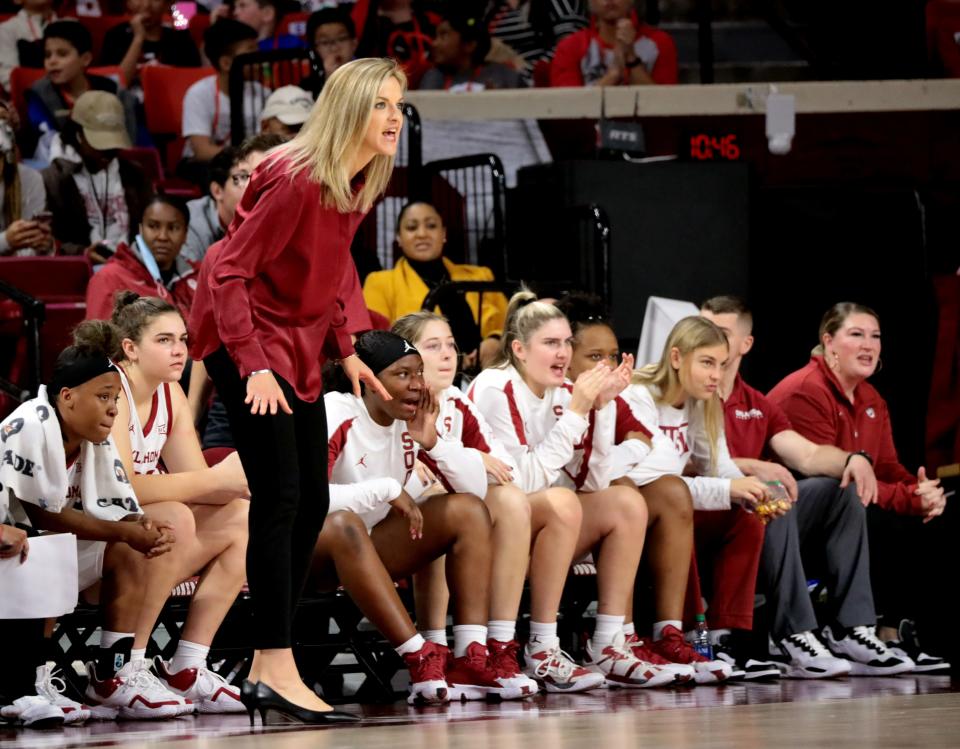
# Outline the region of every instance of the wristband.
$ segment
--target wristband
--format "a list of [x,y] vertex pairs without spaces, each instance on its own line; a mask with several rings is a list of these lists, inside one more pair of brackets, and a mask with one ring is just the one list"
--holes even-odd
[[643,64],[640,57],[636,57],[633,61],[623,63],[627,69],[632,69],[638,66]]
[[871,466],[873,466],[873,459],[867,451],[863,450],[852,452],[847,456],[844,467],[846,468],[853,457],[858,455],[866,459]]

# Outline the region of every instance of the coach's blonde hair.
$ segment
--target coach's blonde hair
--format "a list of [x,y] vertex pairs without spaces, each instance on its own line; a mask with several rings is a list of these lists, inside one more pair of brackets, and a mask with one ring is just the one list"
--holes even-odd
[[[671,331],[665,344],[660,361],[646,366],[634,372],[631,383],[649,387],[658,403],[673,403],[682,389],[679,372],[671,364],[671,351],[676,348],[682,357],[686,357],[699,349],[721,345],[729,351],[729,344],[725,333],[711,321],[698,316],[692,316],[680,320]],[[703,420],[710,447],[710,473],[715,474],[717,470],[720,438],[723,430],[723,405],[717,393],[704,402],[692,402],[688,404],[690,408],[703,409]]]
[[416,345],[423,332],[424,328],[431,322],[442,322],[449,325],[449,321],[445,317],[430,311],[422,310],[405,315],[395,321],[390,330],[396,334]]
[[290,159],[290,175],[306,170],[312,180],[322,185],[325,206],[344,212],[355,210],[368,211],[378,197],[385,191],[393,170],[394,157],[377,154],[363,170],[364,185],[358,196],[353,194],[348,166],[363,142],[380,88],[388,78],[393,77],[405,92],[407,83],[405,73],[394,60],[382,58],[363,58],[345,64],[330,76],[302,129],[290,142],[276,148],[273,153]]
[[513,341],[519,341],[526,346],[535,332],[546,323],[555,319],[566,319],[564,314],[555,305],[538,300],[536,294],[525,287],[510,298],[506,314],[500,350],[490,367],[503,368],[512,364],[518,371],[522,371],[522,363],[517,359],[512,346]]

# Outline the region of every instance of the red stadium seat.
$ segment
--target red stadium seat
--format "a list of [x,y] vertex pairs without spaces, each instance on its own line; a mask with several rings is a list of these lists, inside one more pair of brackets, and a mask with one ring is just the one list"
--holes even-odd
[[[40,331],[40,382],[49,380],[57,354],[71,342],[71,330],[86,317],[85,294],[91,271],[89,261],[84,257],[55,257],[12,257],[0,259],[0,279],[22,291],[46,303],[45,319]],[[5,299],[0,302],[0,316],[3,320],[3,340],[15,349],[7,376],[9,380],[18,381],[28,368],[25,336],[21,334],[22,320],[19,305]],[[16,405],[2,398],[0,408],[8,411]]]
[[161,65],[151,65],[143,68],[141,72],[141,82],[144,94],[144,106],[147,128],[157,141],[165,141],[166,155],[164,162],[168,171],[172,172],[181,155],[182,147],[182,139],[180,135],[182,124],[182,104],[186,92],[196,81],[214,74],[211,67],[190,68]]
[[203,193],[196,185],[175,177],[169,178],[165,177],[162,159],[158,150],[152,147],[134,147],[123,151],[121,155],[140,166],[150,181],[155,192],[171,195],[176,195],[188,200],[201,197]]
[[92,38],[92,46],[93,60],[97,62],[100,58],[104,40],[106,33],[112,28],[128,21],[131,17],[127,15],[105,15],[97,17],[90,17],[86,16],[77,18],[78,21],[89,30]]
[[45,75],[45,71],[41,68],[34,68],[16,67],[11,71],[10,86],[10,99],[19,112],[23,121],[26,117],[26,104],[25,93],[34,83]]
[[210,14],[196,14],[189,21],[188,29],[194,42],[198,49],[202,50],[203,44],[203,34],[210,25]]

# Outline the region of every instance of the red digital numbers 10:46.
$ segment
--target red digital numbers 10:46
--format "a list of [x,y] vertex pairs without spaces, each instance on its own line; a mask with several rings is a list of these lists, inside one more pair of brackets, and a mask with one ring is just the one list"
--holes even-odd
[[739,160],[741,153],[736,134],[730,134],[718,137],[704,134],[698,134],[690,137],[690,158],[697,160]]

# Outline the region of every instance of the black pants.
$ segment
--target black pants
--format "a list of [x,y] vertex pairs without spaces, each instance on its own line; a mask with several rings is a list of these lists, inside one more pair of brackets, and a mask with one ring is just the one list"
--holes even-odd
[[248,579],[254,610],[254,647],[260,650],[292,647],[292,623],[295,609],[307,576],[314,547],[328,510],[329,496],[327,477],[327,437],[325,411],[322,397],[312,404],[300,400],[286,381],[276,377],[294,414],[251,415],[249,405],[244,404],[247,386],[225,349],[221,348],[204,361],[226,408],[235,442],[250,488],[249,538],[246,562]]

